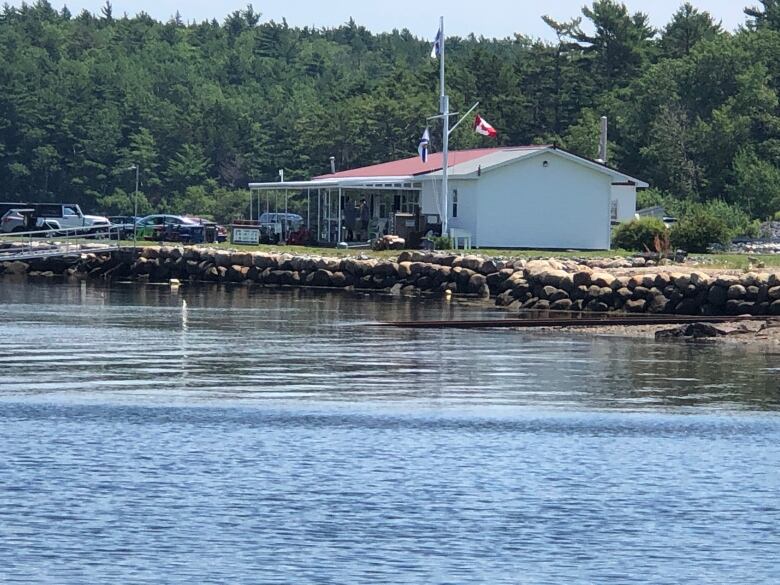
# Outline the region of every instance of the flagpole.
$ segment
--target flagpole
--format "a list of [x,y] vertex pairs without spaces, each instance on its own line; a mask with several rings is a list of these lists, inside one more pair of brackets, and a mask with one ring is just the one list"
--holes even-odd
[[442,177],[442,236],[446,237],[448,233],[448,162],[449,140],[449,100],[445,88],[445,41],[444,16],[440,17],[440,112],[442,115],[443,126],[442,145],[443,156],[442,169],[443,174]]
[[[460,119],[449,131],[450,134],[470,115],[479,105],[480,102],[476,102]],[[453,113],[454,116],[457,113]]]

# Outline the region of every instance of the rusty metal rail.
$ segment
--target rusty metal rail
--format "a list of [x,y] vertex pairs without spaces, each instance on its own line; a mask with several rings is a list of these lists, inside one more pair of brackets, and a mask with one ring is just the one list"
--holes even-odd
[[419,329],[469,329],[492,328],[579,327],[656,325],[670,325],[701,322],[714,324],[743,321],[770,321],[780,323],[780,318],[771,316],[684,316],[664,315],[658,316],[635,317],[630,316],[610,317],[601,318],[595,317],[537,318],[482,320],[437,321],[415,321],[383,322],[372,324],[374,326]]

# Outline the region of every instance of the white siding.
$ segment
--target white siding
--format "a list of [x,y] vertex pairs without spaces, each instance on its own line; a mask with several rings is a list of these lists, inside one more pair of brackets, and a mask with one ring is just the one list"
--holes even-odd
[[[478,204],[477,198],[478,184],[478,180],[454,180],[449,182],[450,195],[448,204],[449,208],[448,224],[450,228],[456,228],[464,230],[471,234],[472,238],[476,235],[478,218],[477,208]],[[454,193],[457,189],[458,211],[458,216],[453,218],[453,209]]]
[[[449,192],[448,205],[448,219],[449,227],[463,229],[475,235],[477,227],[477,189],[478,181],[471,179],[451,179],[448,183]],[[441,196],[441,180],[427,181],[423,183],[421,195],[421,210],[423,214],[439,214],[438,200]],[[458,194],[458,217],[453,217],[453,197],[456,189]]]
[[608,249],[610,245],[610,220],[611,180],[609,176],[550,152],[484,172],[477,182],[478,212],[474,243],[481,247],[572,249]]
[[435,182],[431,180],[427,180],[422,182],[422,187],[420,199],[421,210],[422,214],[439,214],[436,197],[438,196],[438,192],[435,193],[435,187],[440,188],[440,182]]
[[628,184],[613,184],[611,187],[612,201],[617,203],[617,221],[623,222],[633,220],[636,212],[636,186]]

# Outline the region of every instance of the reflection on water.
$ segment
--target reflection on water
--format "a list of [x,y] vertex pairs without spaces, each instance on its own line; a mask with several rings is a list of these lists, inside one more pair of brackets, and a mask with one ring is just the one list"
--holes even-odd
[[482,305],[305,292],[208,287],[172,292],[166,287],[0,283],[0,583],[226,583],[603,584],[764,584],[780,582],[780,476],[777,354],[732,347],[657,344],[651,341],[562,336],[521,331],[406,331],[365,326],[375,320],[477,318],[493,312]]
[[0,365],[6,373],[0,381],[0,396],[49,393],[139,395],[164,400],[205,398],[268,399],[305,399],[351,401],[388,400],[453,405],[512,405],[572,408],[670,408],[697,406],[776,410],[780,404],[780,355],[737,347],[713,347],[616,338],[569,337],[529,331],[410,331],[369,327],[367,323],[385,320],[474,318],[497,314],[494,308],[478,304],[288,290],[206,287],[172,292],[168,287],[142,286],[95,287],[84,283],[74,286],[3,285],[5,305],[0,305]]

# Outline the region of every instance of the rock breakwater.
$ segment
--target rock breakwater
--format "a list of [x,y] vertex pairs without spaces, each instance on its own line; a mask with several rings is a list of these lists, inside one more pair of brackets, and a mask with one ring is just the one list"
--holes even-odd
[[65,275],[80,278],[128,279],[166,282],[172,279],[195,282],[243,283],[270,286],[286,286],[387,291],[396,294],[457,294],[495,300],[495,304],[510,310],[610,312],[698,315],[780,315],[780,273],[770,272],[741,274],[696,270],[680,266],[646,266],[642,259],[609,262],[604,260],[519,260],[403,251],[397,258],[384,260],[364,257],[337,258],[251,252],[236,252],[203,248],[147,247],[134,254],[130,251],[83,254],[76,258],[39,259],[26,262],[5,262],[0,267],[2,273],[35,276]]

